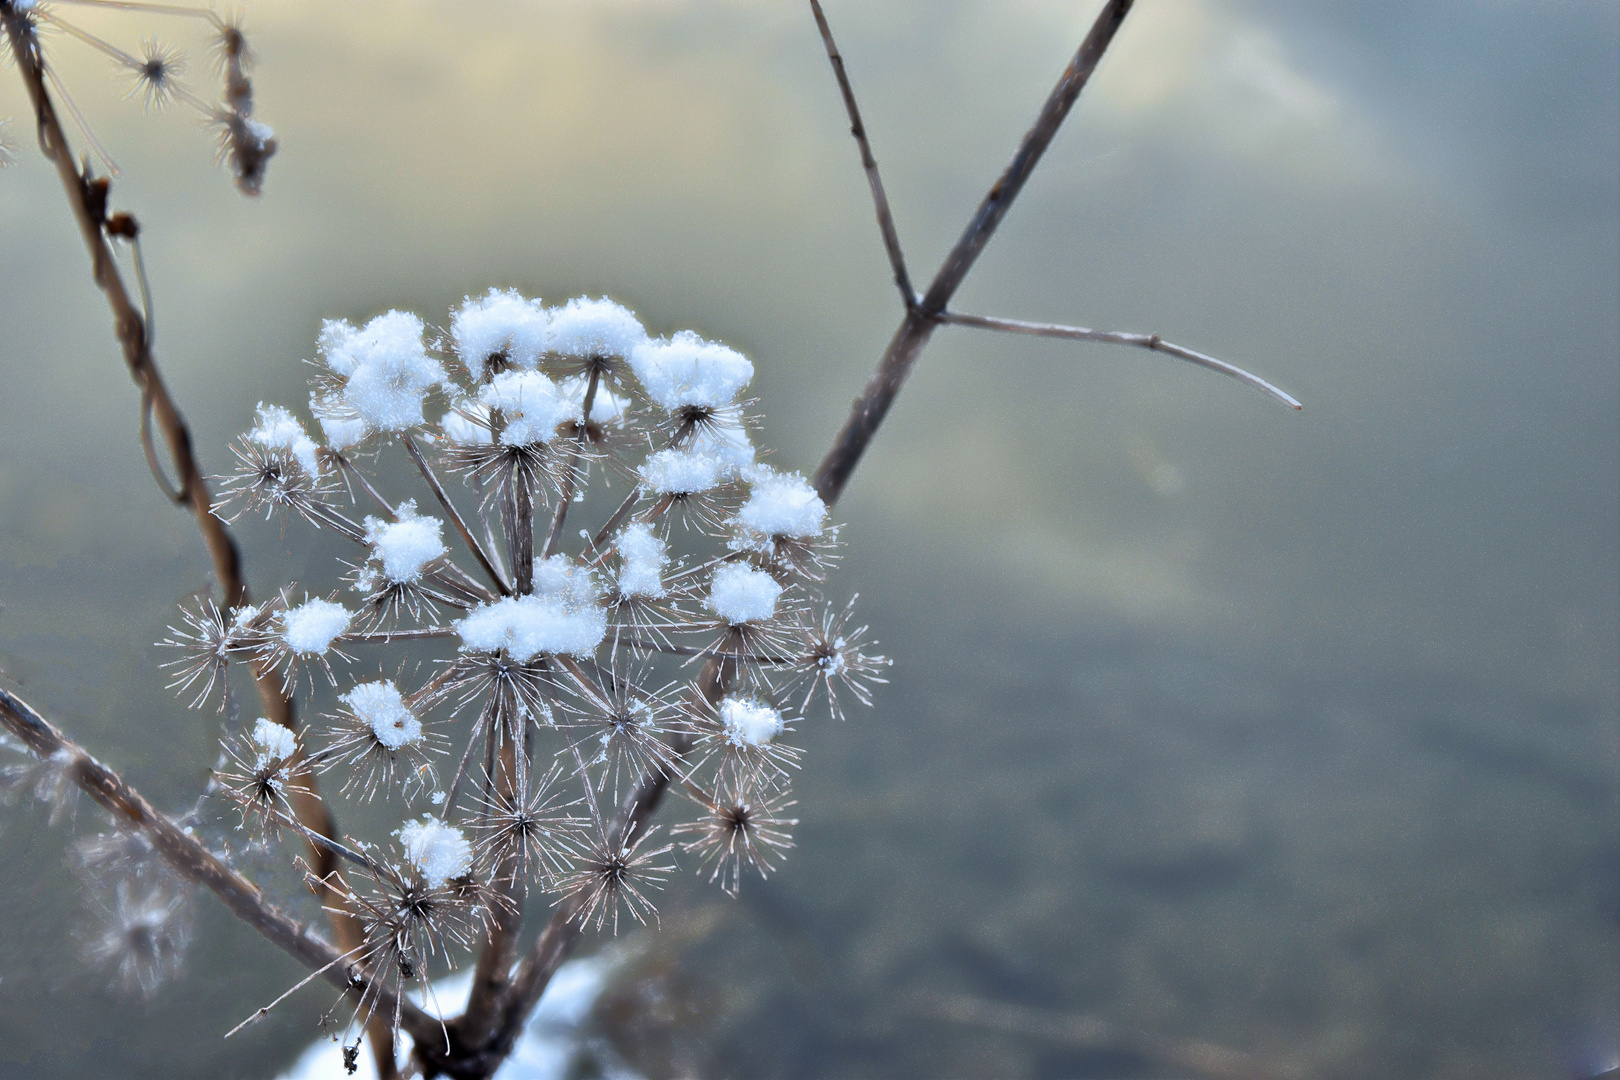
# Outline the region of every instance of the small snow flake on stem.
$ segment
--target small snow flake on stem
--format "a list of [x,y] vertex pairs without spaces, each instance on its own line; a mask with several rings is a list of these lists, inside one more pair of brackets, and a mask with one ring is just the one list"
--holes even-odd
[[842,720],[845,714],[837,696],[840,686],[862,706],[872,705],[871,685],[888,682],[877,673],[892,665],[890,658],[863,651],[876,642],[865,642],[868,626],[851,627],[854,616],[855,593],[842,609],[825,608],[819,621],[800,628],[792,666],[782,688],[784,693],[796,693],[802,686],[804,695],[798,708],[801,713],[808,711],[812,699],[820,691],[832,716]]
[[371,801],[380,790],[388,790],[398,784],[404,794],[429,790],[438,783],[432,756],[444,752],[441,746],[449,739],[425,726],[392,679],[359,684],[339,697],[344,707],[331,717],[334,737],[320,756],[319,768],[323,773],[338,769],[343,773],[343,791]]
[[259,718],[250,732],[225,739],[225,764],[215,772],[215,779],[240,812],[240,827],[259,838],[268,838],[278,834],[280,828],[293,818],[293,798],[313,795],[297,768],[300,748],[296,734],[266,718]]

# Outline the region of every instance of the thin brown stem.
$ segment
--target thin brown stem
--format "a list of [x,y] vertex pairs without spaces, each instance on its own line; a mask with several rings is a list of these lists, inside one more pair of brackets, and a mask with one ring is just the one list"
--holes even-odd
[[1132,6],[1132,0],[1108,0],[1081,46],[1058,81],[1006,168],[986,195],[918,305],[909,308],[877,367],[812,480],[819,495],[830,506],[836,501],[936,326],[940,315],[994,233],[1077,99]]
[[1261,378],[1245,370],[1218,359],[1163,340],[1160,335],[1098,330],[1086,328],[971,315],[945,310],[938,317],[941,322],[992,330],[1063,339],[1099,342],[1138,347],[1167,354],[1231,377],[1264,393],[1295,410],[1303,410],[1302,404],[1290,395]]
[[881,236],[903,304],[909,309],[917,305],[919,299],[912,285],[905,263],[895,223],[843,59],[837,48],[828,23],[818,0],[810,0],[810,6],[836,78],[851,125],[851,134],[857,142],[863,167],[869,184]]
[[[0,687],[0,723],[40,758],[66,757],[73,782],[114,817],[120,828],[138,831],[150,840],[156,853],[180,876],[214,892],[231,912],[299,962],[313,970],[325,969],[325,979],[335,987],[355,994],[370,993],[390,1013],[396,1006],[395,998],[381,985],[368,990],[350,983],[351,970],[332,965],[343,954],[272,905],[249,880],[220,861],[204,845],[154,808],[139,792],[65,736],[23,700]],[[439,1037],[440,1024],[407,1001],[398,1002],[403,1027],[419,1040]]]
[[512,595],[513,588],[495,567],[489,556],[467,526],[465,521],[450,500],[447,493],[409,434],[402,434],[401,440],[440,504],[446,511],[470,551],[501,594]]
[[[112,254],[104,228],[108,181],[95,179],[77,168],[46,85],[49,73],[32,26],[24,16],[9,10],[3,19],[14,62],[33,106],[40,150],[54,166],[91,258],[92,276],[107,300],[127,367],[164,438],[178,482],[177,501],[190,507],[211,559],[226,608],[247,605],[251,600],[242,570],[239,550],[224,521],[214,512],[211,494],[195,457],[191,434],[163,379],[152,354],[147,324],[132,302]],[[250,664],[265,718],[291,730],[298,728],[292,704],[275,672],[264,664]],[[303,766],[298,780],[305,791],[294,797],[293,808],[300,822],[313,832],[331,838],[339,834],[329,811],[316,794],[316,777]],[[334,910],[330,921],[343,949],[351,948],[361,940],[357,921]],[[333,853],[311,844],[308,855],[318,878],[323,881],[337,867]],[[340,896],[328,889],[321,897],[329,910],[342,908]]]

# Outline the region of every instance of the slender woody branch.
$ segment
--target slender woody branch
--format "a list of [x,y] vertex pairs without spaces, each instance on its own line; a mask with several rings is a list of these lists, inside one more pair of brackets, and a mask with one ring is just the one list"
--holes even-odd
[[1243,369],[1202,353],[1165,341],[1156,333],[1144,334],[1094,329],[981,316],[945,311],[938,316],[941,322],[993,330],[1072,340],[1092,341],[1139,347],[1173,356],[1228,376],[1257,389],[1295,410],[1303,410],[1302,404],[1290,395],[1263,379]]
[[[14,62],[27,91],[34,111],[40,151],[54,166],[91,258],[93,279],[103,292],[113,316],[114,330],[132,378],[142,392],[142,436],[150,448],[148,416],[155,417],[167,445],[178,484],[173,492],[164,483],[165,493],[191,509],[214,567],[226,608],[247,605],[250,599],[237,546],[226,525],[214,510],[213,499],[194,454],[191,434],[162,377],[152,353],[148,321],[136,309],[115,262],[107,234],[106,202],[110,183],[77,168],[46,84],[48,78],[55,83],[28,18],[9,8],[2,15]],[[250,664],[265,717],[294,731],[297,725],[292,703],[273,670],[260,662]],[[315,795],[316,777],[305,768],[299,779],[308,792],[295,797],[293,807],[300,822],[311,831],[333,839],[339,832],[326,805]],[[331,911],[332,926],[345,950],[360,941],[358,922],[336,910],[342,899],[329,890],[322,898]],[[337,865],[333,852],[313,843],[308,850],[317,877],[324,881]],[[373,1031],[373,1040],[381,1050],[385,1034]],[[148,448],[148,460],[157,475],[155,456]]]
[[[215,893],[229,910],[289,955],[312,970],[324,970],[328,983],[359,996],[366,986],[360,973],[334,962],[343,954],[267,901],[252,882],[222,862],[202,844],[154,807],[134,788],[60,732],[28,704],[0,686],[0,722],[40,758],[69,758],[66,767],[73,782],[113,816],[120,826],[145,835],[168,866],[182,877]],[[420,1041],[440,1037],[440,1024],[407,1000],[399,1002],[402,1026]],[[381,1012],[392,1013],[396,1000],[383,986],[372,988]],[[356,986],[351,977],[363,980]]]
[[911,306],[879,362],[878,369],[852,407],[852,411],[811,481],[829,507],[836,501],[938,323],[939,317],[1004,217],[1072,107],[1132,6],[1132,0],[1108,0],[1081,46],[1058,81],[1006,168],[987,194],[917,306]]
[[830,27],[818,0],[810,0],[811,9],[830,61],[851,123],[851,133],[859,147],[863,166],[870,188],[881,236],[893,271],[895,283],[908,310],[917,306],[919,299],[912,285],[905,263],[897,230],[878,169],[843,61],[834,41]]

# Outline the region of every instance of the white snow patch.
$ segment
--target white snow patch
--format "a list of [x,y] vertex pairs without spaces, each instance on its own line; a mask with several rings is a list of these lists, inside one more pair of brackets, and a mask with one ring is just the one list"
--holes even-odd
[[725,482],[722,463],[713,455],[681,450],[661,450],[649,456],[637,470],[643,482],[650,490],[659,494],[688,495],[712,490]]
[[322,397],[312,393],[310,399],[310,410],[320,424],[328,447],[334,450],[342,451],[360,443],[367,434],[366,422],[354,408],[347,404],[339,393]]
[[392,680],[381,680],[357,685],[340,698],[360,720],[372,730],[378,742],[389,750],[397,750],[404,746],[417,744],[422,738],[422,724],[406,705],[398,688]]
[[611,300],[580,297],[569,300],[564,307],[551,309],[549,349],[563,355],[583,358],[593,356],[627,357],[647,339],[645,331],[632,312]]
[[784,725],[781,715],[777,710],[755,699],[728,697],[722,701],[720,708],[720,718],[727,742],[736,747],[750,746],[759,747],[769,743],[782,732]]
[[428,356],[422,343],[423,325],[419,317],[411,313],[392,310],[371,320],[358,330],[345,320],[326,320],[317,343],[323,359],[332,371],[347,378],[340,397],[374,430],[400,431],[423,423],[422,402],[428,390],[446,381],[446,373],[438,361]]
[[488,357],[503,353],[511,367],[533,371],[548,342],[549,317],[539,299],[527,300],[514,290],[492,290],[477,300],[468,297],[452,315],[451,334],[456,352],[475,383],[483,382]]
[[408,861],[419,870],[430,887],[437,888],[449,880],[460,877],[468,872],[472,863],[472,846],[460,829],[432,818],[431,814],[424,814],[421,821],[406,821],[396,833]]
[[283,628],[281,636],[288,649],[297,655],[306,656],[324,654],[331,646],[332,642],[348,628],[353,614],[337,603],[314,597],[298,607],[290,608],[280,615]]
[[754,375],[753,365],[746,357],[725,345],[707,341],[691,331],[680,331],[670,339],[648,339],[629,356],[632,369],[653,401],[670,413],[685,407],[719,408],[729,404]]
[[256,721],[250,738],[259,751],[257,766],[262,768],[273,760],[287,760],[297,753],[298,745],[296,734],[291,730],[266,718],[260,718]]
[[717,570],[714,575],[707,606],[732,625],[766,621],[774,617],[777,602],[784,588],[769,573],[740,563],[730,563]]
[[247,435],[247,439],[262,446],[267,450],[284,452],[295,460],[312,476],[320,476],[320,466],[317,454],[318,446],[305,432],[301,423],[284,407],[259,403],[257,407],[257,422]]
[[[436,517],[417,515],[415,500],[409,500],[398,507],[399,520],[393,523],[369,515],[365,520],[365,540],[372,548],[372,559],[380,565],[381,578],[389,583],[407,583],[419,581],[424,568],[435,559],[445,554],[447,549],[442,539],[443,522]],[[368,567],[357,577],[356,589],[370,591],[379,585],[378,568]]]
[[506,598],[474,608],[466,617],[452,624],[462,638],[464,651],[495,653],[503,649],[515,660],[525,663],[542,654],[558,654],[584,657],[592,654],[606,633],[606,614],[596,606],[581,607],[558,597],[531,595]]
[[549,443],[555,436],[558,425],[569,419],[579,406],[563,399],[555,383],[539,372],[509,371],[497,374],[490,383],[480,388],[479,400],[492,409],[500,410],[506,422],[499,438],[501,445],[514,446]]
[[644,523],[634,523],[625,527],[616,538],[615,546],[622,563],[617,579],[618,591],[622,596],[660,598],[668,594],[662,580],[662,572],[669,562],[666,543],[656,536],[651,525]]
[[758,534],[808,539],[820,536],[827,511],[825,504],[806,480],[799,474],[779,474],[763,471],[754,479],[750,496],[738,512],[737,521],[746,528]]
[[594,605],[601,594],[591,571],[564,554],[557,554],[535,564],[533,571],[533,591],[537,596],[570,604],[581,608]]

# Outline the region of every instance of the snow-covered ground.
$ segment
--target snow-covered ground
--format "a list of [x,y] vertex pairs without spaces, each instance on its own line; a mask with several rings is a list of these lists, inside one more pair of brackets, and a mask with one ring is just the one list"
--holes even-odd
[[[495,1080],[565,1080],[586,1048],[583,1027],[594,1005],[614,975],[631,956],[622,949],[610,949],[594,956],[572,960],[558,968],[509,1057],[496,1074]],[[344,1068],[340,1043],[324,1038],[311,1045],[280,1080],[351,1080]],[[458,1015],[464,1008],[470,992],[472,973],[470,969],[434,983],[428,1001],[417,1003],[433,1015]],[[369,1044],[362,1041],[357,1077],[376,1075]],[[413,1044],[409,1035],[401,1032],[399,1052],[402,1065]],[[633,1074],[621,1074],[615,1080],[640,1080]]]

